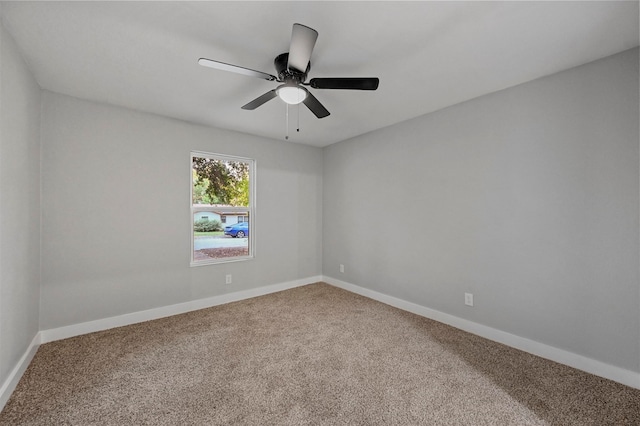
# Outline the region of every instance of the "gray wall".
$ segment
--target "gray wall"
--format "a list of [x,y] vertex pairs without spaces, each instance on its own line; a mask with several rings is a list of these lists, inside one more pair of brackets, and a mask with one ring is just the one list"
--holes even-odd
[[[42,112],[42,268],[41,329],[48,329],[273,284],[321,275],[322,154],[320,149],[198,126],[175,120],[44,92]],[[255,158],[257,163],[256,259],[246,261],[190,268],[190,150],[196,150]],[[233,274],[233,285],[225,285],[225,274]]]
[[[640,371],[639,230],[639,122],[638,49],[633,50],[483,97],[329,147],[324,150],[323,271],[325,275],[633,371]],[[475,307],[465,307],[464,291],[475,295]],[[345,264],[345,274],[339,273],[339,264]]]
[[[40,91],[8,34],[1,30],[0,161],[0,383],[14,366],[39,328],[46,329],[323,274],[634,371],[640,371],[639,218],[638,50],[630,51],[443,110],[321,150],[192,124]],[[256,158],[258,167],[257,255],[252,261],[189,268],[189,151],[198,150]],[[463,305],[463,292],[474,292],[476,307]],[[224,285],[224,274],[233,273],[234,285]],[[337,272],[340,262],[346,266],[345,274]],[[42,250],[42,276],[40,280],[40,246]]]
[[9,373],[17,364],[38,331],[40,266],[40,89],[28,69],[10,35],[0,25],[0,383],[4,383]]

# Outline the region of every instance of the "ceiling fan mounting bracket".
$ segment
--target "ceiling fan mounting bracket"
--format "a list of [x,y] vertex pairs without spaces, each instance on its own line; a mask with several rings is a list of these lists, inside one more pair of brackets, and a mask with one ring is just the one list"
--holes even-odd
[[309,62],[305,71],[301,72],[297,70],[292,68],[288,68],[288,59],[289,53],[285,52],[277,56],[274,60],[274,65],[276,69],[278,76],[278,81],[286,83],[298,85],[303,83],[306,79],[308,73],[310,69],[310,62]]

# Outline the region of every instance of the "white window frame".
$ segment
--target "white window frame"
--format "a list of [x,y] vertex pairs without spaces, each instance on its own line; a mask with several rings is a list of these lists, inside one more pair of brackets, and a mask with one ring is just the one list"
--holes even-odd
[[[190,214],[190,266],[193,267],[249,260],[255,258],[256,212],[256,163],[255,159],[248,158],[223,154],[198,151],[191,151],[190,155],[189,172],[190,179],[189,180],[190,188],[189,192]],[[193,202],[193,157],[208,158],[226,161],[238,161],[248,163],[249,167],[249,206],[245,207],[227,207],[215,206],[217,212],[224,213],[245,213],[248,211],[249,216],[248,221],[250,231],[248,237],[248,246],[249,254],[246,256],[241,256],[225,258],[201,260],[194,261],[194,214],[200,211],[210,211],[212,207],[194,207]]]

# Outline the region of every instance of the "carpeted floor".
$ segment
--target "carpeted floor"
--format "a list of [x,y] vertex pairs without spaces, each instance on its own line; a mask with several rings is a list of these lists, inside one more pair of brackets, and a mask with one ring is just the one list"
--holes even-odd
[[519,351],[324,284],[319,283],[261,297],[153,321],[72,338],[42,345],[0,416],[1,425],[202,425],[225,424],[279,425],[332,424],[367,425],[640,425],[640,391]]

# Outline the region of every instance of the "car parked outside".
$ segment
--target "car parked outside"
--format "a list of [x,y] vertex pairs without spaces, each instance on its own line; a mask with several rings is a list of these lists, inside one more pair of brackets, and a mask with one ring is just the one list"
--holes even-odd
[[249,236],[249,229],[248,222],[240,222],[242,223],[237,223],[233,225],[227,226],[225,227],[224,234],[236,238],[243,238]]

